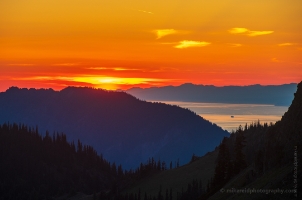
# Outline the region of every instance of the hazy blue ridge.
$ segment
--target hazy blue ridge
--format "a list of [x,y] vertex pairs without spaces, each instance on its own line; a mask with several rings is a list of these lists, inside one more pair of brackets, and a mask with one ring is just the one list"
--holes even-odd
[[196,85],[189,83],[188,83],[178,86],[153,87],[144,89],[140,88],[132,88],[126,91],[128,93],[140,99],[148,100],[169,101],[203,102],[211,103],[215,103],[258,104],[269,104],[279,106],[290,106],[292,99],[292,94],[296,91],[297,85],[296,83],[287,84],[281,85],[274,85],[264,86],[260,85],[240,86],[230,86],[218,87],[210,85]]
[[91,145],[109,161],[122,164],[125,169],[137,167],[142,162],[146,162],[149,157],[166,161],[167,163],[179,160],[181,165],[189,162],[193,153],[197,155],[203,155],[214,148],[219,144],[223,137],[230,135],[226,131],[206,120],[187,109],[160,103],[153,103],[142,101],[124,92],[116,92],[86,88],[79,88],[69,87],[59,91],[54,91],[51,89],[21,89],[13,87],[4,92],[0,93],[0,123],[10,122],[11,123],[22,123],[32,126],[39,126],[39,132],[44,133],[47,129],[51,135],[55,132],[64,132],[69,140],[74,140],[75,142],[79,139],[85,144]]

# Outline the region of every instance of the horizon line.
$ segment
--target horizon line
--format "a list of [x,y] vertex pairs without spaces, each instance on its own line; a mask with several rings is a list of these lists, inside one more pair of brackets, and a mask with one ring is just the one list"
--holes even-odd
[[209,86],[221,88],[226,87],[242,87],[259,86],[263,87],[270,86],[278,86],[294,84],[298,85],[299,83],[294,82],[278,84],[261,84],[257,83],[248,85],[227,85],[221,86],[205,84],[197,84],[189,82],[185,82],[178,85],[169,85],[159,86],[141,87],[137,86],[131,87],[128,89],[108,89],[99,87],[87,86],[72,85],[66,86],[61,88],[63,89],[55,89],[51,87],[45,88],[47,87],[21,87],[14,85],[10,86],[6,89],[1,91],[0,92],[5,92],[11,88],[26,89],[37,89],[35,90],[44,89],[51,89],[55,91],[60,91],[70,87],[79,88],[85,88],[100,89],[108,91],[127,91],[133,89],[148,89],[155,88],[174,87],[179,87],[185,85],[204,86]]

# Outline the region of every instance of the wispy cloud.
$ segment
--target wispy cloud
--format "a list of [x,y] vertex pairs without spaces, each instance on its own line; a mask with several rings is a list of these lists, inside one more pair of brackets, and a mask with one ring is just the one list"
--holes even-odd
[[240,34],[249,36],[253,37],[255,36],[266,35],[271,34],[275,31],[253,31],[246,28],[234,28],[227,30],[230,32],[228,33],[235,34]]
[[112,68],[116,71],[134,71],[139,70],[141,69],[129,68]]
[[271,34],[275,31],[249,31],[247,35],[250,36],[255,36],[266,35]]
[[146,84],[154,82],[164,82],[169,81],[172,79],[167,79],[149,78],[135,77],[131,78],[125,77],[119,77],[99,76],[88,75],[85,75],[81,76],[70,77],[62,76],[38,76],[22,77],[12,78],[12,80],[22,80],[26,81],[30,80],[30,81],[34,80],[39,81],[54,81],[56,80],[77,82],[93,84],[93,85],[106,84],[118,84],[116,85],[125,84],[131,84],[129,85],[136,84]]
[[41,81],[52,80],[64,80],[71,81],[73,80],[72,77],[58,76],[32,76],[28,77],[20,77],[12,78],[12,80],[26,80],[24,81],[28,80],[32,81],[33,80]]
[[235,43],[230,43],[228,44],[232,47],[241,47],[242,45],[243,44]]
[[149,70],[145,72],[165,72],[170,71],[168,72],[175,71],[179,71],[179,69],[178,68],[170,67],[160,67],[160,68]]
[[279,62],[281,61],[276,58],[272,58],[271,61],[274,62]]
[[86,82],[91,83],[96,85],[101,84],[118,84],[116,85],[124,84],[128,84],[132,85],[139,84],[147,84],[151,82],[159,82],[168,81],[164,79],[148,78],[144,78],[136,77],[132,78],[116,77],[101,77],[91,76],[87,76],[85,77],[74,77],[73,79],[76,81],[82,82]]
[[75,66],[80,64],[78,63],[55,63],[57,64],[53,64],[53,66]]
[[159,39],[165,36],[178,33],[178,31],[174,29],[160,29],[152,31],[157,35],[157,39]]
[[111,68],[103,67],[89,67],[85,69],[98,70],[104,70],[109,69]]
[[280,43],[282,44],[278,44],[278,46],[291,46],[296,44],[294,43]]
[[11,66],[34,66],[34,64],[26,63],[12,63],[7,65]]
[[8,77],[5,79],[12,81],[20,81],[36,83],[49,86],[62,88],[68,86],[86,86],[105,89],[110,90],[123,89],[131,87],[138,85],[143,86],[141,85],[150,86],[162,85],[166,82],[169,83],[177,79],[169,79],[145,77],[127,77],[105,76],[97,76],[90,74],[83,75],[79,76],[38,76],[16,77]]
[[89,67],[85,69],[98,70],[107,70],[122,71],[134,71],[139,70],[141,69],[133,68],[124,68],[116,67],[112,68],[106,67]]
[[229,30],[230,33],[235,34],[245,33],[249,31],[248,29],[244,28],[233,28]]
[[137,11],[149,14],[155,14],[153,12],[142,10],[137,10]]
[[175,48],[184,49],[182,48],[197,47],[202,47],[210,45],[212,43],[202,41],[198,41],[184,40],[185,41],[180,41],[178,45],[174,46]]

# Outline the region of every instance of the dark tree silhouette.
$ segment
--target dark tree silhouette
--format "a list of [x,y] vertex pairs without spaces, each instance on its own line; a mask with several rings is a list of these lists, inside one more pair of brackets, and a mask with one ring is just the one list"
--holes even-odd
[[213,180],[213,186],[216,187],[220,187],[228,181],[228,180],[232,175],[232,164],[230,158],[229,150],[227,144],[227,138],[224,138],[222,142],[219,146],[219,152],[216,166]]
[[244,153],[243,152],[243,148],[245,147],[245,143],[246,143],[244,134],[241,126],[239,126],[238,130],[236,132],[235,149],[235,158],[234,169],[234,173],[237,174],[243,169],[247,166]]

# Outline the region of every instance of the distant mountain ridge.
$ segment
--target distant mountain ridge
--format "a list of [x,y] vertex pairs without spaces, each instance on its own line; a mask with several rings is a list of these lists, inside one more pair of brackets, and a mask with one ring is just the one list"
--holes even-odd
[[[175,199],[192,199],[235,200],[250,199],[254,200],[263,199],[301,199],[301,194],[299,193],[302,189],[299,183],[302,177],[302,169],[300,164],[302,159],[301,153],[302,137],[302,81],[297,86],[296,92],[292,94],[293,100],[287,111],[283,115],[281,120],[272,125],[266,124],[254,123],[238,128],[236,132],[223,139],[220,145],[211,152],[200,158],[192,159],[192,162],[179,168],[163,172],[139,181],[124,192],[135,193],[142,187],[141,193],[157,195],[159,191],[158,184],[165,188],[173,188],[174,195]],[[238,165],[237,157],[241,150],[246,166],[238,171],[236,169]],[[246,189],[254,191],[250,192],[241,192]],[[259,192],[259,190],[269,191],[267,193]],[[240,135],[244,136],[240,143]],[[282,190],[283,193],[273,192]],[[198,184],[198,180],[203,181]]]
[[202,155],[211,150],[218,145],[222,138],[229,135],[226,131],[206,120],[187,109],[160,103],[153,103],[142,101],[124,92],[116,92],[97,89],[68,87],[60,91],[55,91],[51,89],[20,89],[16,87],[12,87],[5,92],[0,93],[0,123],[10,122],[11,123],[24,123],[30,126],[39,126],[39,132],[45,132],[47,129],[51,134],[55,131],[64,132],[68,139],[74,140],[75,142],[79,139],[85,144],[91,145],[108,160],[111,162],[119,162],[116,164],[122,164],[125,169],[137,167],[140,162],[145,162],[150,156],[167,162],[179,160],[181,164],[187,163],[190,159],[193,153],[197,155]]
[[188,83],[177,86],[153,87],[144,89],[142,88],[133,88],[126,90],[126,92],[140,99],[146,100],[169,101],[201,102],[210,103],[227,103],[250,104],[268,104],[280,106],[289,106],[292,100],[292,95],[296,90],[297,84],[295,83],[280,85],[274,85],[264,86],[257,84],[258,85],[242,86],[228,86],[218,87],[211,85],[196,85],[189,83]]

